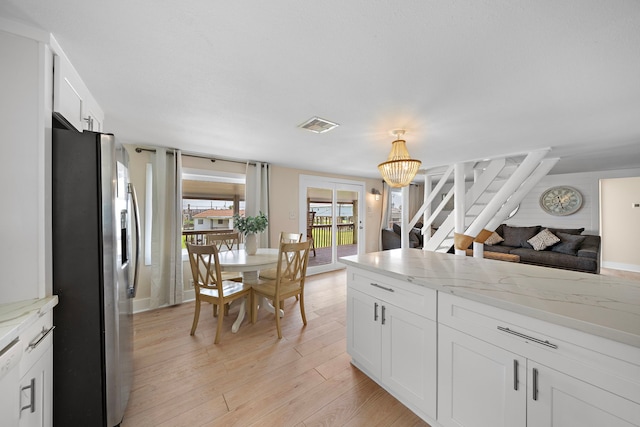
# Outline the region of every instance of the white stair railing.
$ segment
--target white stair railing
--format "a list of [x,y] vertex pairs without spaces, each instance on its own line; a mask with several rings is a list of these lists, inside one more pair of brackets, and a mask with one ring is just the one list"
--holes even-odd
[[[482,173],[476,172],[476,181],[466,193],[464,199],[465,211],[465,221],[464,234],[471,237],[475,237],[484,229],[493,230],[508,217],[508,215],[543,177],[547,175],[558,159],[543,159],[551,149],[544,149],[531,152],[511,171],[506,162],[506,158],[494,159],[484,169]],[[425,240],[423,249],[433,251],[447,251],[453,243],[455,224],[456,206],[430,239]],[[440,212],[443,205],[452,197],[451,190],[441,204],[425,222],[425,230],[430,230],[431,224]],[[440,192],[434,190],[430,201]],[[413,225],[420,216],[415,215]],[[500,177],[501,172],[509,175]],[[426,227],[427,221],[430,228]]]

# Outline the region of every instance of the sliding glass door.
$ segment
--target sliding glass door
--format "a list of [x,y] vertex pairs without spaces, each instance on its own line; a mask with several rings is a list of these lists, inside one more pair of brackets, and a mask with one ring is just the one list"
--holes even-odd
[[309,273],[314,273],[342,268],[345,266],[337,261],[339,257],[357,254],[364,250],[364,216],[363,212],[364,188],[364,183],[353,181],[302,175],[300,179],[300,229],[305,231],[307,238],[313,241],[308,267]]

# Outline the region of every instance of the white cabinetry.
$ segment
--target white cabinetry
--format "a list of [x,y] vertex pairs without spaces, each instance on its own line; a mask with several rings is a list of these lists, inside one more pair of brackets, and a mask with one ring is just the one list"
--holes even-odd
[[46,35],[22,26],[0,19],[0,51],[2,55],[2,64],[0,68],[0,114],[3,118],[0,133],[4,160],[0,169],[0,199],[9,205],[29,206],[28,209],[5,208],[0,210],[0,233],[3,243],[0,247],[0,269],[2,276],[0,283],[0,305],[51,295],[50,257],[45,250],[50,230],[50,217],[46,217],[47,189],[50,181],[47,151],[50,135],[44,130],[51,127],[50,93],[45,95],[48,58],[47,47],[43,41]]
[[65,118],[68,123],[69,123],[79,131],[88,130],[99,132],[103,131],[104,113],[97,103],[73,66],[66,57],[64,53],[52,37],[52,48],[55,54],[54,61],[54,80],[53,109],[55,113]]
[[52,422],[52,383],[53,361],[53,348],[49,346],[42,355],[23,377],[20,386],[20,412],[19,427],[42,427],[51,426]]
[[486,305],[441,293],[439,297],[439,312],[438,422],[444,426],[535,426],[640,426],[640,349],[550,324]]
[[[589,426],[627,427],[640,425],[640,405],[592,384],[585,382],[529,360],[527,374],[527,384],[532,384],[528,389],[527,426],[542,426],[546,425],[555,426],[580,427]],[[537,395],[533,396],[534,390]]]
[[525,412],[526,408],[524,375],[526,360],[510,352],[447,327],[440,324],[438,337],[439,355],[438,420],[443,426],[504,427],[526,426]]
[[436,293],[430,289],[395,280],[351,267],[348,274],[348,289],[347,346],[353,364],[361,369],[416,413],[429,421],[435,419],[436,409]]
[[21,377],[19,395],[19,427],[44,427],[52,425],[53,348],[52,343],[53,320],[51,310],[37,320],[26,332],[22,334],[24,345],[24,353],[20,365]]

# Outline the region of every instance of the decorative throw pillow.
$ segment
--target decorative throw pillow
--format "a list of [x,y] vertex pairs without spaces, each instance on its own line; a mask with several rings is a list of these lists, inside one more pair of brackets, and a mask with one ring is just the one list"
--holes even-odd
[[551,251],[562,253],[570,255],[577,255],[578,250],[587,236],[581,236],[558,232],[557,235],[560,239],[560,243],[557,244],[551,247]]
[[503,245],[514,247],[520,247],[527,248],[531,249],[532,247],[527,241],[534,236],[539,232],[540,226],[522,227],[514,227],[505,225],[503,231],[504,240]]
[[494,245],[498,244],[504,241],[504,240],[498,233],[494,231],[485,241],[484,244],[491,246]]
[[544,229],[533,237],[527,241],[531,244],[534,250],[539,251],[543,250],[559,242],[561,240],[548,229]]
[[575,235],[579,235],[586,229],[582,228],[573,229],[569,229],[551,228],[550,226],[549,230],[556,235],[558,234],[556,233],[563,233]]

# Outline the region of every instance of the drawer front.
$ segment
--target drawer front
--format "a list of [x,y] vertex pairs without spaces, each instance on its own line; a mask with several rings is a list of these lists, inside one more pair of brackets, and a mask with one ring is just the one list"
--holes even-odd
[[640,349],[568,328],[474,301],[441,292],[438,297],[438,319],[441,323],[502,348],[623,396],[635,402],[640,402]]
[[25,332],[19,336],[23,344],[23,356],[20,365],[21,378],[31,367],[53,344],[53,315],[52,311],[48,311],[36,320]]
[[421,316],[432,320],[436,320],[437,301],[437,292],[429,288],[405,282],[367,271],[350,267],[348,275],[348,285],[352,288],[381,300],[397,306]]

